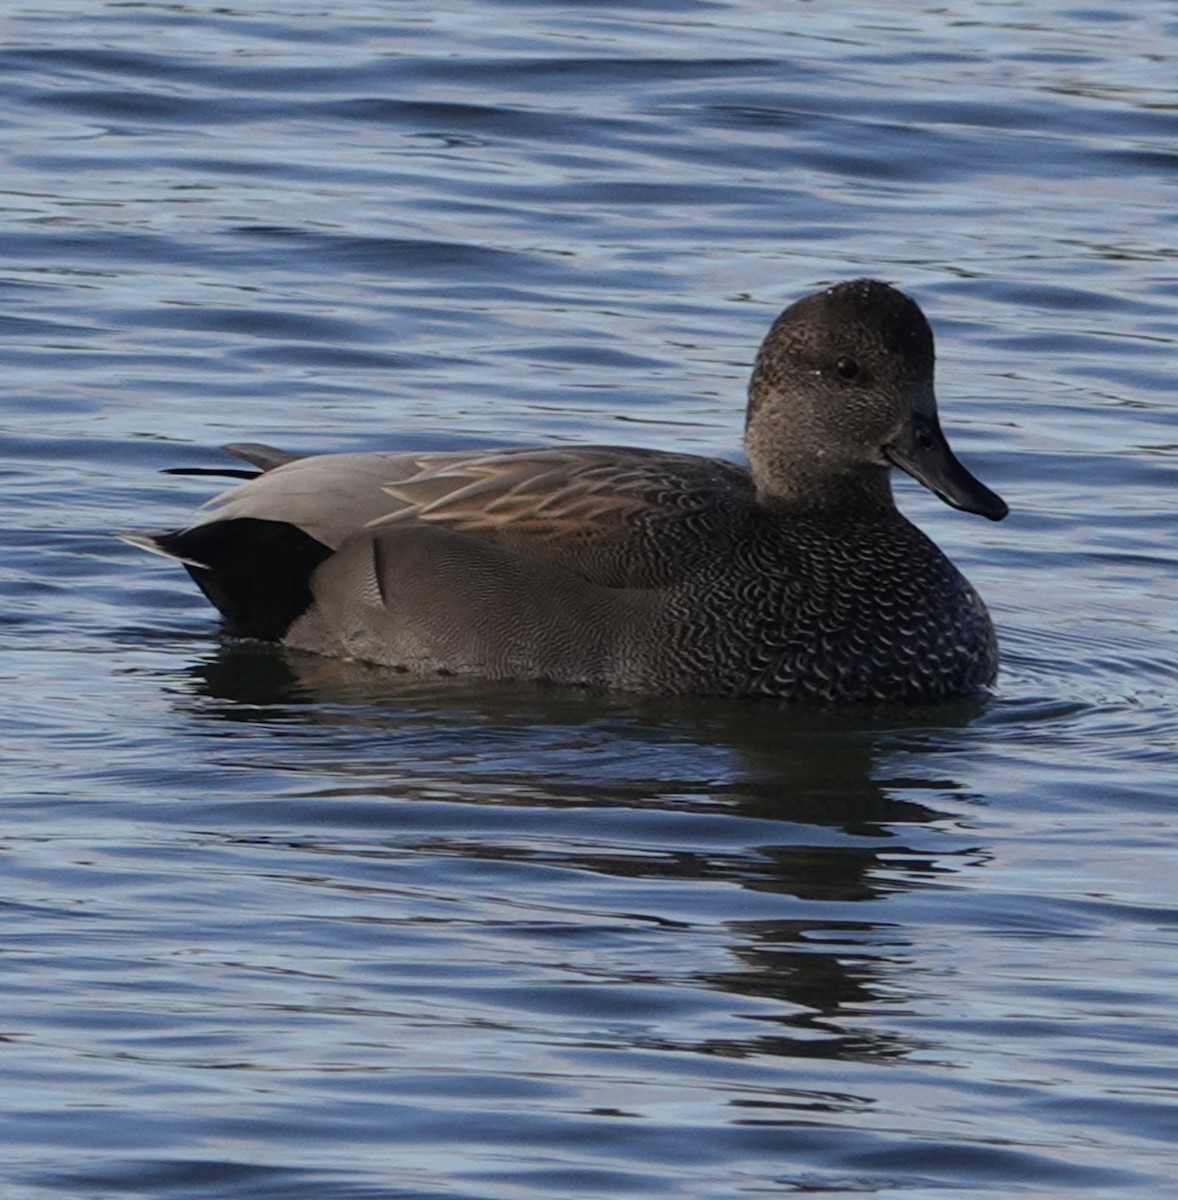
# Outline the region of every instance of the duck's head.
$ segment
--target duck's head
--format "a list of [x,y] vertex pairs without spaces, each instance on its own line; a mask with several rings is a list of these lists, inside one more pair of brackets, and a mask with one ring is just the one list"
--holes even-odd
[[865,279],[843,283],[805,297],[788,307],[771,327],[759,351],[750,384],[746,446],[757,491],[764,501],[822,501],[824,497],[890,497],[888,469],[898,466],[954,507],[1000,521],[1008,513],[1007,505],[963,466],[950,449],[939,423],[934,388],[934,347],[932,331],[919,306],[903,293],[883,282]]

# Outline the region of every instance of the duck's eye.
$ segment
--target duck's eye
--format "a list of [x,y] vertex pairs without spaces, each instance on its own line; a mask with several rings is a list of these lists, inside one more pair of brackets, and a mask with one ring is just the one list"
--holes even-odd
[[853,358],[849,356],[842,356],[835,362],[835,368],[840,377],[846,380],[854,379],[859,374],[860,368],[858,362]]

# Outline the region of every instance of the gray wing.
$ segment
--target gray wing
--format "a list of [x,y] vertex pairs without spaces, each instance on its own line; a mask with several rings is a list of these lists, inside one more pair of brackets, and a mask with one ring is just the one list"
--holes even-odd
[[233,447],[234,453],[264,468],[261,475],[212,499],[199,524],[244,517],[288,522],[335,551],[362,529],[419,524],[463,534],[538,560],[558,564],[590,580],[611,586],[655,586],[687,567],[708,541],[723,533],[727,508],[752,504],[753,490],[746,470],[723,460],[627,448],[579,447],[422,454],[391,452],[350,453],[294,458],[270,447]]

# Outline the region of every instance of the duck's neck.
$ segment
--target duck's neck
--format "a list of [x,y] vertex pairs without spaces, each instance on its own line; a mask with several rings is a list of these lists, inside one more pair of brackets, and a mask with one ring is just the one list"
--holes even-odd
[[805,404],[787,405],[782,402],[784,386],[773,375],[779,366],[761,355],[751,380],[744,441],[758,500],[764,506],[863,512],[895,511],[890,479],[891,469],[881,458],[877,464],[865,460],[864,445],[873,439],[852,421],[847,427],[825,415],[822,406]]
[[875,513],[896,511],[891,485],[891,471],[889,467],[861,464],[850,467],[840,467],[810,458],[805,463],[776,460],[768,463],[759,460],[750,452],[750,467],[759,503],[766,507],[799,510],[820,510],[844,513]]

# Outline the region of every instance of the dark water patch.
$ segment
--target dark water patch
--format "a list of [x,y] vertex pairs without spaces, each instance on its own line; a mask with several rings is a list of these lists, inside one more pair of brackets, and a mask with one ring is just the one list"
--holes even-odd
[[0,338],[27,339],[25,338],[54,339],[65,337],[79,340],[92,337],[100,331],[96,326],[77,323],[55,322],[42,319],[21,317],[8,314],[0,314]]
[[181,243],[172,238],[152,233],[105,229],[101,231],[81,227],[71,228],[67,225],[52,232],[42,230],[33,238],[25,231],[0,234],[0,250],[12,263],[52,261],[57,266],[68,262],[70,267],[61,267],[61,274],[78,273],[83,280],[86,273],[77,271],[80,264],[91,266],[111,266],[159,262],[161,258],[175,266],[206,261],[201,247]]
[[385,351],[358,350],[347,346],[316,345],[309,346],[285,344],[281,346],[250,349],[241,352],[253,362],[281,364],[310,367],[328,371],[338,369],[359,369],[384,371],[417,370],[429,367],[444,367],[458,362],[456,356],[443,359]]
[[1036,1185],[1063,1188],[1123,1188],[1147,1182],[1132,1171],[1110,1167],[1067,1162],[1067,1158],[997,1147],[949,1141],[940,1145],[911,1145],[863,1154],[847,1154],[847,1165],[862,1171],[867,1169],[888,1174],[903,1170],[911,1187],[915,1180],[922,1187],[961,1187],[967,1179],[975,1181],[968,1186],[1001,1186],[1023,1188]]
[[[322,1196],[325,1186],[342,1200],[426,1200],[444,1193],[406,1185],[351,1181],[335,1170],[240,1162],[212,1156],[186,1159],[180,1157],[120,1163],[110,1161],[96,1164],[84,1171],[62,1171],[23,1180],[27,1185],[76,1192],[102,1191],[114,1195],[158,1195],[164,1192],[178,1197],[201,1196],[213,1200],[238,1196],[244,1200],[297,1200]],[[462,1193],[445,1191],[445,1196],[463,1200]]]
[[471,275],[500,274],[514,280],[544,274],[545,256],[534,252],[527,254],[468,243],[451,243],[387,237],[377,238],[348,237],[322,230],[259,226],[244,226],[232,231],[237,237],[257,240],[266,245],[281,245],[283,256],[296,243],[300,253],[331,264],[425,274],[454,273],[465,279]]
[[[467,140],[472,132],[491,140],[510,138],[542,139],[566,143],[573,139],[580,119],[573,113],[564,114],[467,102],[405,100],[387,96],[361,96],[328,101],[309,111],[314,115],[329,119],[405,127],[419,137],[437,136],[446,139],[446,144],[476,146],[486,143],[478,138]],[[594,123],[601,133],[612,127],[631,128],[633,123],[600,118]],[[454,135],[466,135],[456,143],[448,140]]]
[[[50,108],[61,108],[84,116],[88,119],[118,122],[130,119],[154,121],[207,123],[206,103],[200,98],[141,90],[132,92],[116,89],[110,90],[86,88],[82,89],[60,89],[39,98],[39,105]],[[230,121],[235,108],[239,114],[260,117],[255,106],[229,103],[219,107],[221,121]]]
[[649,371],[658,369],[664,364],[659,360],[645,357],[611,346],[570,346],[565,344],[531,346],[505,352],[508,356],[526,359],[531,362],[545,362],[559,364],[563,366],[584,366],[607,367],[612,369]]
[[188,304],[127,310],[121,315],[124,323],[138,327],[149,325],[157,327],[221,332],[292,341],[331,343],[375,340],[381,335],[355,322],[346,322],[322,316],[290,311],[268,310],[254,304],[223,308],[213,308],[206,305]]
[[475,57],[459,62],[451,60],[412,60],[403,64],[403,77],[407,80],[425,74],[435,83],[454,81],[461,84],[477,78],[481,87],[490,89],[498,85],[510,91],[523,85],[541,94],[550,93],[551,88],[617,91],[619,87],[636,82],[644,87],[656,82],[689,78],[695,80],[719,77],[749,79],[765,69],[775,73],[778,65],[774,60],[756,57],[726,59],[707,56],[678,58],[672,55],[649,57],[638,54],[614,54],[607,57],[559,56],[549,58]]

